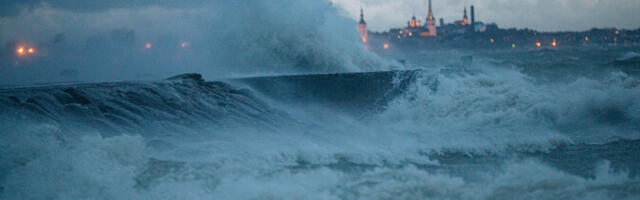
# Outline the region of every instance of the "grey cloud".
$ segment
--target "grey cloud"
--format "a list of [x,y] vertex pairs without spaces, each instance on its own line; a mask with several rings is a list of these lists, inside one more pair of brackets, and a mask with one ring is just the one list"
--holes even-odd
[[158,6],[170,8],[185,8],[203,5],[212,1],[200,0],[0,0],[0,17],[5,16],[16,16],[21,11],[27,9],[33,9],[44,4],[53,8],[65,9],[76,12],[90,12],[121,8],[137,8],[151,6]]

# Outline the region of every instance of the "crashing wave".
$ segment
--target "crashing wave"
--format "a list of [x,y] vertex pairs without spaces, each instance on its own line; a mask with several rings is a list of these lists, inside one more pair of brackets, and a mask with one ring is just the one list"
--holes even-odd
[[186,127],[194,128],[200,126],[230,127],[234,124],[251,125],[262,127],[273,127],[278,120],[288,120],[284,114],[275,110],[264,102],[258,99],[248,90],[234,88],[228,84],[218,81],[206,82],[197,74],[188,74],[154,82],[131,82],[109,83],[83,84],[60,86],[51,86],[5,89],[0,91],[0,116],[7,118],[21,119],[58,124],[62,127],[76,130],[80,127],[109,134],[128,133],[145,133],[164,132]]

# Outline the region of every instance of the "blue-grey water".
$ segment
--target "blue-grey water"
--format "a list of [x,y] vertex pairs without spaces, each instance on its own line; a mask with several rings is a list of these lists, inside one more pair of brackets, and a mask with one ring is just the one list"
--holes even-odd
[[[177,79],[152,81],[46,85],[4,88],[0,90],[0,199],[640,199],[640,80],[630,69],[610,64],[626,54],[640,51],[636,48],[611,46],[547,49],[487,50],[425,50],[393,53],[387,59],[406,59],[407,65],[399,67],[416,71],[388,71],[380,73],[280,76],[233,79],[219,78],[203,81],[194,75]],[[459,59],[471,55],[472,61]]]

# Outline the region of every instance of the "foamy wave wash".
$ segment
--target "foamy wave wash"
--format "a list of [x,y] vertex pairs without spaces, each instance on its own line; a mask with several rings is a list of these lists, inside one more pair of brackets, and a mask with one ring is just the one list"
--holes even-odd
[[604,143],[621,139],[638,139],[640,135],[640,105],[635,99],[640,98],[640,90],[637,79],[621,73],[605,74],[603,80],[596,80],[588,78],[578,78],[569,82],[544,83],[517,70],[487,65],[478,68],[480,73],[423,73],[413,89],[388,107],[374,122],[396,131],[418,134],[424,146],[430,147],[471,150],[475,148],[492,151],[514,148],[547,148],[563,143]]
[[[411,72],[408,77],[396,72],[279,76],[244,79],[248,86],[232,81],[205,81],[193,74],[160,81],[60,85],[4,89],[0,91],[0,199],[559,199],[637,199],[640,195],[638,126],[640,92],[637,79],[618,73],[606,74],[604,79],[578,78],[567,82],[545,83],[512,69],[487,65],[470,75],[464,70]],[[186,12],[159,7],[147,8],[145,16],[156,13],[199,21],[184,31],[194,39],[192,57],[201,68],[172,60],[175,52],[159,51],[118,61],[121,65],[115,65],[110,58],[121,54],[109,51],[105,54],[91,55],[83,62],[96,65],[95,76],[105,71],[153,71],[159,74],[198,69],[210,74],[259,73],[275,71],[282,73],[343,71],[364,71],[376,68],[378,61],[359,47],[351,22],[340,17],[328,2],[286,0],[275,2],[242,1],[205,3]],[[276,98],[284,96],[269,90],[303,98],[289,102]],[[73,17],[64,11],[47,16],[59,20],[58,16]],[[114,9],[119,14],[132,14],[131,9]],[[369,96],[385,96],[371,105]],[[158,27],[173,27],[168,18]],[[183,69],[167,67],[185,64]],[[167,28],[167,36],[177,29]],[[100,57],[103,64],[90,60]],[[94,22],[87,13],[88,20],[79,23]],[[304,95],[287,91],[305,91]],[[148,33],[164,33],[155,29]],[[141,68],[131,68],[133,62]]]
[[[516,71],[495,69],[476,76],[450,76],[426,73],[403,98],[397,99],[381,113],[374,112],[363,119],[355,119],[338,113],[328,107],[322,112],[298,108],[298,112],[290,112],[289,104],[280,104],[256,95],[253,91],[218,82],[204,82],[196,75],[188,75],[165,81],[114,83],[7,89],[2,96],[1,128],[0,197],[7,199],[84,199],[88,198],[125,199],[193,199],[210,198],[233,199],[269,198],[290,199],[347,199],[428,198],[495,199],[515,197],[524,198],[553,199],[559,196],[576,199],[595,197],[599,199],[634,199],[640,194],[637,158],[631,153],[640,150],[637,141],[618,140],[604,144],[580,144],[580,137],[544,124],[529,124],[547,116],[530,115],[523,103],[503,98],[489,98],[481,93],[493,93],[499,97],[533,94],[511,88],[516,82],[535,90],[543,90],[520,76],[495,76]],[[608,90],[619,87],[635,94],[635,86],[615,81]],[[347,75],[308,76],[311,82],[315,79],[340,78]],[[490,115],[492,120],[477,120],[473,115]],[[568,122],[581,123],[584,118],[569,118]],[[559,110],[573,115],[581,113],[573,110]],[[380,75],[376,75],[367,81],[378,82]],[[552,144],[555,139],[569,142]],[[620,123],[633,123],[634,117]],[[506,114],[511,119],[501,123]],[[562,90],[549,86],[549,91]],[[472,106],[456,102],[471,102]],[[619,132],[599,132],[614,135]],[[353,93],[370,92],[354,90]],[[111,134],[115,130],[123,134]]]
[[369,52],[363,51],[363,45],[357,38],[354,21],[339,14],[339,10],[327,1],[295,0],[273,1],[244,1],[222,2],[213,4],[213,9],[216,13],[213,24],[214,46],[219,47],[226,47],[218,52],[221,59],[241,69],[262,72],[275,72],[329,72],[352,71],[366,71],[384,69],[386,64],[384,60]]

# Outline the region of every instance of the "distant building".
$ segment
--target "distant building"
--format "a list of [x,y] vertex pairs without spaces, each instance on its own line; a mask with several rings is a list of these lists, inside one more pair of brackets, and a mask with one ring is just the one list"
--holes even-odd
[[426,26],[428,31],[426,32],[421,33],[421,36],[437,36],[437,32],[436,25],[435,17],[433,15],[431,0],[429,0],[429,4],[428,15],[426,22]]
[[411,28],[415,28],[420,22],[417,22],[416,19],[415,14],[410,21],[408,23],[407,27]]
[[484,30],[484,24],[481,22],[475,22],[475,10],[473,6],[471,6],[472,10],[471,15],[471,24],[467,13],[466,4],[463,11],[463,16],[461,20],[457,20],[452,23],[445,25],[443,21],[438,29],[438,31],[440,36],[448,38],[459,38],[463,35],[469,32],[474,32],[479,29]]
[[436,46],[443,45],[457,47],[484,48],[513,48],[530,47],[535,48],[548,46],[553,47],[572,44],[583,45],[591,45],[596,44],[634,46],[640,45],[640,30],[596,29],[584,32],[561,32],[545,33],[527,29],[519,30],[514,28],[502,29],[495,23],[484,23],[476,19],[475,5],[470,5],[470,17],[467,12],[467,5],[464,6],[462,18],[451,23],[445,23],[444,19],[440,17],[438,25],[433,12],[431,0],[430,0],[426,19],[423,24],[414,14],[407,23],[406,27],[394,28],[384,32],[368,32],[364,19],[363,10],[361,10],[361,17],[358,30],[365,45],[365,49],[382,52],[393,47],[402,48],[417,48],[431,45]]
[[396,37],[397,39],[406,38],[434,37],[437,37],[437,32],[436,19],[433,14],[432,5],[430,0],[429,3],[428,15],[424,24],[414,16],[408,22],[406,27],[401,29],[393,29],[389,31],[392,33],[397,33]]
[[486,27],[484,23],[482,22],[477,22],[475,19],[475,9],[473,5],[471,5],[471,25],[473,29],[473,32],[484,32],[486,31]]
[[455,24],[457,24],[461,26],[465,26],[469,25],[469,19],[467,15],[467,12],[466,5],[465,5],[463,13],[463,17],[462,20],[455,21]]
[[476,22],[475,24],[475,10],[473,5],[472,4],[470,8],[471,10],[471,25],[474,26],[475,26]]
[[366,43],[368,38],[368,34],[367,25],[364,19],[363,7],[362,9],[361,7],[361,15],[360,21],[358,25],[358,32],[360,33],[361,39],[363,43]]

